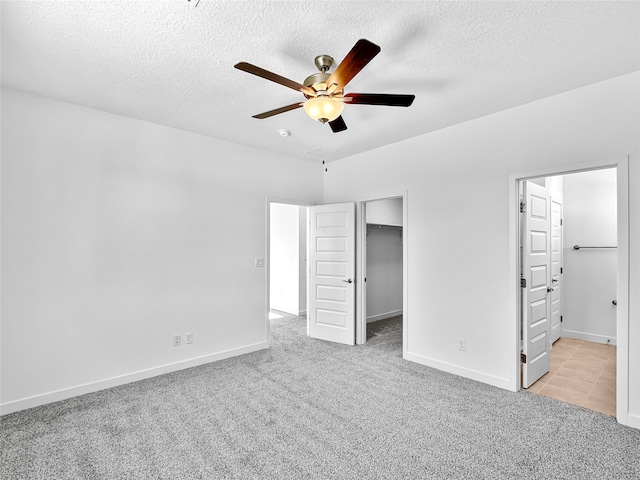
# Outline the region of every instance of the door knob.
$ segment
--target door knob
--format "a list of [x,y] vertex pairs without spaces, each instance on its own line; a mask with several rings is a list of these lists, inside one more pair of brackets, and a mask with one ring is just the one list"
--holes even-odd
[[556,278],[552,279],[553,284],[554,283],[557,283],[558,281],[558,279],[554,279]]
[[349,280],[343,280],[343,282],[348,283],[353,283],[353,280],[351,279],[347,279]]
[[555,289],[551,287],[547,287],[547,292],[549,293],[555,290]]

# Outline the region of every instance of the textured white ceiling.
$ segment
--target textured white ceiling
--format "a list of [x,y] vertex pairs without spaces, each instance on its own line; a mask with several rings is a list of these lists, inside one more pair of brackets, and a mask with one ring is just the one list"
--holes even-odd
[[[2,1],[2,85],[148,121],[167,125],[316,162],[320,157],[304,152],[319,147],[328,150],[327,162],[640,69],[640,2],[542,1],[473,2],[401,1],[232,1],[198,0],[135,1]],[[366,38],[381,46],[382,51],[348,86],[346,92],[369,93],[415,93],[416,100],[410,108],[346,105],[343,115],[349,130],[334,135],[328,127],[314,122],[300,109],[260,121],[250,116],[304,99],[295,91],[232,68],[236,62],[246,61],[299,82],[316,70],[313,61],[317,54],[330,54],[339,63],[359,38]],[[291,137],[279,137],[277,129],[290,129]]]

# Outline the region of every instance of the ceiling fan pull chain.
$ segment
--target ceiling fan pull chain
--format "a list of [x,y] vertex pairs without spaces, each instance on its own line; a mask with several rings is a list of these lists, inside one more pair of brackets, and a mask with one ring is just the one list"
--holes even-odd
[[323,144],[323,148],[322,146],[323,152],[323,157],[322,155],[323,160],[323,164],[325,172],[325,174],[328,170],[326,166],[326,129],[323,124],[322,128]]

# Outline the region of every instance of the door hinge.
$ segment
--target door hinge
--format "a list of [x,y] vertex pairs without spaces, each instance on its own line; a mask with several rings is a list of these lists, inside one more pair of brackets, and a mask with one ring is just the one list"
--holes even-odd
[[520,202],[520,213],[525,213],[526,211],[526,203],[524,202]]
[[560,226],[564,225],[563,224],[563,219],[560,219]]
[[527,364],[525,363],[527,363],[527,359],[526,354],[522,353],[521,353],[521,363]]
[[563,321],[563,317],[561,314],[560,319],[561,324]]
[[526,288],[527,284],[526,285],[526,280],[525,278],[521,278],[520,280],[520,284],[521,288]]
[[560,267],[560,274],[563,274],[563,267]]

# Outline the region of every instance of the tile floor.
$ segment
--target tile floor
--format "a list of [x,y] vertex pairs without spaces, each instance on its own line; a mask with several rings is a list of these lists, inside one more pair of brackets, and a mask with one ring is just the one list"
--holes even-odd
[[602,344],[568,338],[562,338],[555,342],[551,351],[550,362],[550,371],[527,389],[527,391],[588,408],[608,415],[615,416],[616,404],[616,346]]

